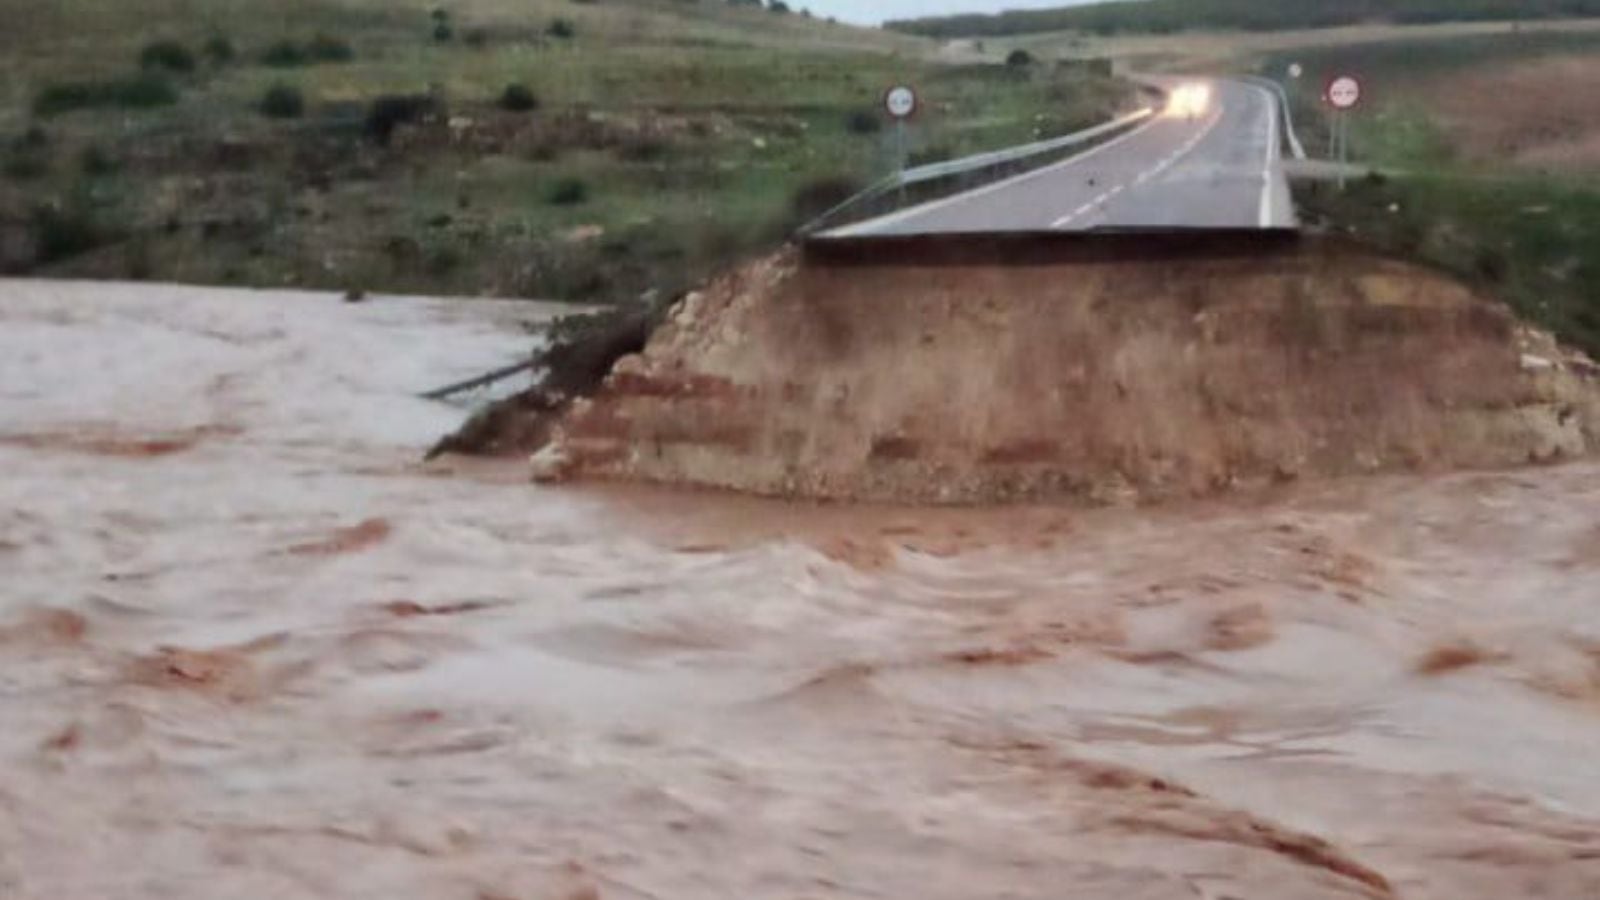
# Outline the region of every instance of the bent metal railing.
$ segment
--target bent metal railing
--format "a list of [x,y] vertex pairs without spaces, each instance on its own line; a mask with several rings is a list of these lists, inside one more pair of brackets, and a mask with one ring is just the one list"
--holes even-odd
[[1126,129],[1155,115],[1155,107],[1145,107],[1097,126],[1055,138],[902,170],[871,185],[801,226],[797,233],[802,238],[813,235],[841,221],[845,211],[877,200],[910,187],[952,178],[987,169],[1001,169],[1088,143]]

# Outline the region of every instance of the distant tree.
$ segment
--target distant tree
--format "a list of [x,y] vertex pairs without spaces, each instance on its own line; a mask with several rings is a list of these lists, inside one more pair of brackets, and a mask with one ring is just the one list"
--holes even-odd
[[187,47],[176,41],[164,40],[147,44],[142,50],[140,56],[140,66],[147,70],[162,69],[177,73],[187,73],[196,69],[196,60],[194,55]]
[[546,30],[546,34],[551,37],[563,40],[573,39],[576,35],[576,27],[572,21],[564,18],[557,18],[550,23]]
[[546,199],[551,205],[566,206],[580,205],[587,201],[589,194],[589,189],[587,183],[577,177],[564,177],[551,185],[546,194]]
[[233,62],[237,55],[236,50],[233,44],[227,37],[220,35],[214,35],[206,41],[203,51],[208,60],[215,66],[221,66]]
[[383,146],[388,146],[394,132],[399,126],[419,121],[427,117],[439,114],[440,104],[433,96],[426,94],[382,95],[373,100],[367,114],[365,129],[370,139]]
[[1035,60],[1031,53],[1026,50],[1019,48],[1011,52],[1006,59],[1006,66],[1013,68],[1025,68],[1033,65]]
[[498,101],[498,105],[503,109],[516,112],[523,112],[537,109],[540,104],[538,98],[528,86],[521,84],[511,84],[504,89]]
[[318,62],[340,63],[352,60],[355,56],[354,49],[348,41],[325,34],[319,34],[312,39],[306,47],[306,54],[309,59]]
[[262,56],[263,64],[273,67],[286,68],[306,65],[309,59],[305,49],[295,42],[288,40],[281,40],[269,46]]
[[267,117],[283,119],[298,118],[303,114],[305,106],[304,97],[299,89],[285,84],[277,84],[268,89],[259,105],[260,112]]

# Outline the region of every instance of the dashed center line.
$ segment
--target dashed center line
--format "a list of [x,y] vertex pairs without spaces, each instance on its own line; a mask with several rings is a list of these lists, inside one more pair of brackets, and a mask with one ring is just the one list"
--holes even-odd
[[[1172,153],[1162,159],[1152,168],[1141,173],[1133,179],[1132,186],[1136,188],[1161,175],[1192,151],[1211,133],[1222,119],[1223,111],[1220,107],[1203,128]],[[1118,184],[1064,216],[1052,222],[1051,227],[1055,229],[1063,228],[1094,210],[1103,206],[1130,186],[1126,184]]]

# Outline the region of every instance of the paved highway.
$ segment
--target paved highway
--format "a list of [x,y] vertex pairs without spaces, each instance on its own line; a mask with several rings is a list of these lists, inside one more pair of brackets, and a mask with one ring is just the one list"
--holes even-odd
[[1296,222],[1280,158],[1281,118],[1277,97],[1264,87],[1229,80],[1163,81],[1180,101],[1129,132],[1067,160],[967,192],[824,233],[823,237],[1157,228],[1291,228]]

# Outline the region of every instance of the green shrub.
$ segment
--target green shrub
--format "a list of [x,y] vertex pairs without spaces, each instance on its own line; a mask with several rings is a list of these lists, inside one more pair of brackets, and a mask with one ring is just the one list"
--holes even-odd
[[141,68],[148,70],[163,70],[176,73],[188,73],[194,71],[197,65],[195,57],[189,49],[179,42],[168,40],[149,43],[142,49],[139,59]]
[[516,112],[523,112],[537,109],[540,103],[538,98],[528,86],[521,84],[511,84],[506,87],[499,98],[498,105],[503,109]]
[[16,152],[6,155],[0,163],[0,173],[10,180],[19,181],[29,181],[41,178],[50,173],[49,159],[37,153]]
[[305,104],[302,92],[297,88],[283,84],[277,84],[268,89],[259,104],[259,109],[262,114],[271,118],[286,119],[297,118],[304,114]]
[[490,38],[489,32],[485,29],[479,28],[475,28],[466,32],[463,38],[464,43],[468,46],[474,49],[482,49],[488,46]]
[[261,60],[263,64],[273,67],[284,68],[303,66],[309,63],[309,58],[305,48],[293,41],[287,40],[281,40],[269,46],[262,56]]
[[231,40],[223,36],[217,35],[208,39],[203,48],[206,58],[215,66],[222,66],[233,62],[238,54]]
[[118,162],[111,154],[98,144],[91,144],[82,151],[80,158],[80,168],[84,174],[93,177],[109,175],[115,173],[120,167]]
[[848,131],[853,134],[862,135],[869,135],[879,133],[882,128],[882,121],[880,116],[873,111],[863,110],[854,110],[847,115],[845,124]]
[[75,256],[103,245],[111,239],[111,235],[84,203],[72,203],[64,206],[48,205],[38,206],[33,212],[31,225],[38,263],[49,263]]
[[51,172],[51,138],[41,127],[34,126],[11,141],[0,155],[0,173],[11,180],[26,181],[42,178]]
[[447,22],[441,22],[435,25],[433,32],[433,39],[437,42],[443,43],[451,41],[455,35],[452,26]]
[[342,63],[354,59],[355,53],[351,44],[345,40],[324,34],[319,34],[313,38],[305,48],[306,55],[312,62],[331,63]]
[[368,136],[377,143],[384,146],[388,145],[396,128],[403,124],[412,123],[439,112],[437,101],[428,94],[411,95],[384,95],[374,99],[369,108],[365,124],[365,130]]
[[36,94],[32,109],[37,115],[46,116],[77,110],[110,107],[132,109],[144,109],[173,105],[178,99],[178,91],[166,78],[149,72],[137,76],[94,81],[65,82],[47,85]]
[[546,30],[547,36],[563,40],[573,39],[576,35],[576,28],[572,21],[562,18],[557,18],[550,23]]
[[1035,60],[1031,53],[1023,49],[1015,49],[1006,57],[1006,66],[1013,68],[1024,68],[1032,66],[1035,62]]
[[589,194],[588,184],[579,178],[570,176],[559,179],[552,184],[546,194],[546,199],[550,204],[560,206],[571,206],[583,204],[587,201]]

